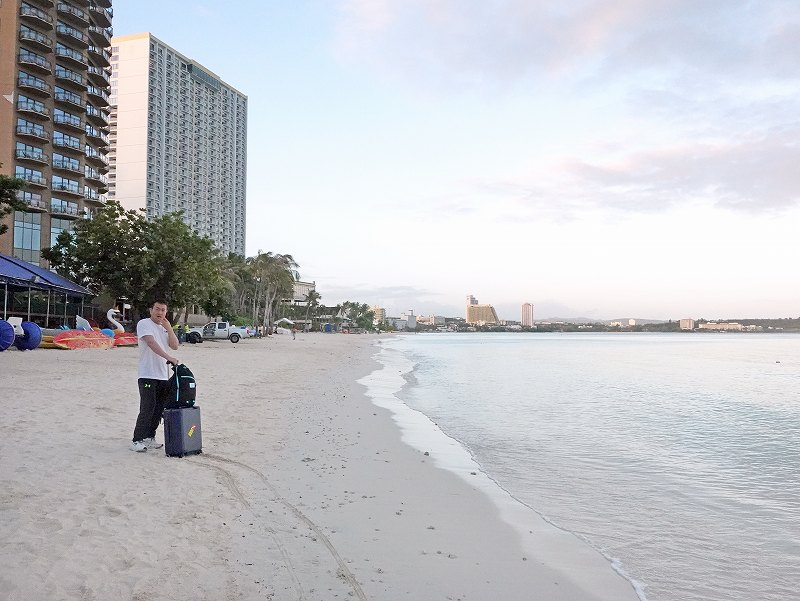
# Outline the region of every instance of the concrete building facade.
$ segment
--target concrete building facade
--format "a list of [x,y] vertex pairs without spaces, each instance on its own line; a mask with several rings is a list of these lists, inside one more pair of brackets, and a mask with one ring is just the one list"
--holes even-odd
[[475,304],[473,305],[468,305],[467,308],[466,323],[473,325],[495,325],[499,323],[499,320],[496,312],[493,306],[488,304]]
[[3,218],[10,230],[0,238],[0,252],[43,266],[40,249],[51,246],[60,232],[71,229],[78,218],[88,218],[106,202],[109,135],[109,70],[113,12],[110,0],[5,0],[0,3],[0,173],[25,180],[25,187],[17,194],[27,207]]
[[245,254],[247,127],[247,97],[201,65],[183,55],[149,33],[112,38],[111,121],[111,138],[113,149],[110,157],[109,196],[129,209],[145,209],[149,219],[182,210],[184,222],[200,235],[211,239],[223,253]]
[[523,303],[521,309],[521,325],[524,327],[531,327],[534,325],[533,314],[533,304],[529,303]]

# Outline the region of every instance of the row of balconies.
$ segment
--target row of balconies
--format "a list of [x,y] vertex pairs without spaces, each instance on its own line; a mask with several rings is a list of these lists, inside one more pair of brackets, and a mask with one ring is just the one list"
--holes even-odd
[[[68,195],[99,203],[105,203],[108,197],[104,194],[100,194],[97,190],[89,186],[82,186],[77,183],[72,183],[68,184],[62,183],[52,183],[50,187],[52,192],[64,195]],[[47,178],[41,175],[27,174],[18,174],[16,177],[23,180],[30,186],[41,188],[48,188]]]
[[48,207],[48,203],[39,194],[22,192],[17,194],[17,198],[28,206],[28,209],[39,212],[48,212],[48,208],[50,213],[61,217],[67,217],[78,218],[80,212],[77,203],[71,202],[64,202],[57,199],[51,200]]
[[[88,165],[81,167],[79,160],[62,158],[62,159],[53,158],[52,163],[52,168],[79,174],[83,174],[86,179],[100,183],[102,187],[107,187],[108,179],[105,175]],[[51,161],[48,154],[40,150],[15,149],[15,158],[18,160],[32,162],[40,164],[47,164]]]

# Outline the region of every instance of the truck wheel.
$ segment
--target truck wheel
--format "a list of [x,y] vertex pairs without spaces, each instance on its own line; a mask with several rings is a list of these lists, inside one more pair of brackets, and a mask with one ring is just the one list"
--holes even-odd
[[240,339],[240,335],[236,333],[232,333],[229,338],[232,343],[238,343]]
[[202,342],[202,338],[200,334],[196,332],[190,332],[187,336],[187,342],[194,344],[200,343]]

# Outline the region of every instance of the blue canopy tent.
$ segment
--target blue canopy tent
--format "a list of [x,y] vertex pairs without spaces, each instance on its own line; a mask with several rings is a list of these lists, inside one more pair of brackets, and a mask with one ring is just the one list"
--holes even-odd
[[3,320],[12,315],[20,316],[43,327],[57,327],[68,322],[69,318],[84,311],[84,300],[95,295],[91,291],[44,268],[7,255],[0,254],[0,286],[3,292],[2,315]]

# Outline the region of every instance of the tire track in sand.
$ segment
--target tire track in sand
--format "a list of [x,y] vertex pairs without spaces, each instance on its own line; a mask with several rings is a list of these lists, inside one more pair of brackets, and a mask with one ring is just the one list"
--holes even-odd
[[[260,520],[274,542],[282,557],[288,573],[292,581],[298,597],[298,601],[304,601],[306,598],[303,587],[296,573],[296,569],[287,550],[281,542],[276,531],[263,520]],[[256,511],[254,511],[250,503],[238,487],[232,474],[223,468],[219,466],[208,463],[193,457],[192,462],[211,469],[221,476],[224,485],[234,497],[254,515],[260,517]],[[207,454],[202,457],[209,457]]]
[[[360,585],[335,547],[319,526],[304,514],[300,510],[281,495],[275,487],[262,472],[244,463],[213,454],[204,453],[190,458],[194,462],[198,463],[216,470],[223,475],[226,487],[243,503],[252,511],[250,505],[235,483],[233,476],[226,470],[219,466],[213,465],[201,460],[206,459],[235,466],[254,473],[280,502],[299,520],[315,533],[317,539],[323,543],[339,567],[339,572],[352,588],[359,601],[369,601]],[[289,566],[292,566],[291,561],[287,556],[286,549],[277,540],[277,535],[272,529],[268,527]],[[291,567],[292,577],[296,579],[293,567]]]

